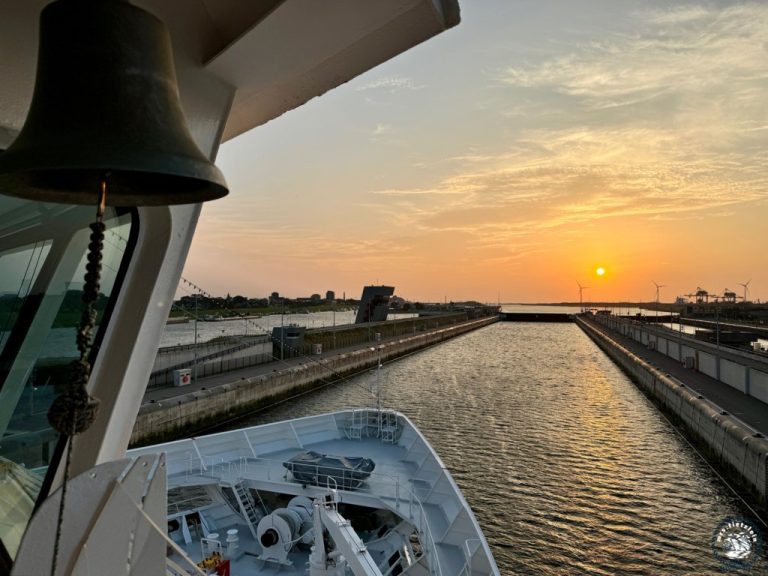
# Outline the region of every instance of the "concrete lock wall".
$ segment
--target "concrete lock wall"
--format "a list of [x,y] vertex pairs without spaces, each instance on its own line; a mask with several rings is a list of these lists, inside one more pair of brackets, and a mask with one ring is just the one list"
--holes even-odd
[[[736,357],[735,360],[720,358],[718,367],[718,351],[714,345],[703,342],[692,345],[657,333],[658,328],[640,326],[613,319],[603,321],[613,329],[643,344],[650,349],[656,350],[676,360],[684,362],[686,358],[692,358],[694,363],[692,368],[710,377],[720,381],[746,394],[768,403],[768,373],[746,365],[751,353],[735,349],[728,349],[728,354]],[[739,358],[744,358],[745,362],[741,363]]]
[[[768,501],[768,440],[761,436],[755,436],[754,432],[729,414],[720,411],[706,400],[679,381],[661,372],[583,320],[577,319],[579,325],[633,380],[665,409],[679,418],[689,433],[705,445],[713,458],[727,474],[749,487],[764,506]],[[752,383],[758,382],[768,390],[768,378],[759,377]]]
[[[270,337],[260,335],[243,337],[227,337],[222,342],[206,343],[199,345],[196,354],[194,345],[185,345],[161,349],[158,354],[153,371],[150,376],[147,387],[152,388],[164,386],[173,381],[174,370],[184,368],[193,369],[199,378],[268,362],[273,359],[272,350],[272,343]],[[157,360],[162,357],[162,362]],[[169,357],[174,362],[169,362]]]
[[680,353],[680,346],[678,342],[674,341],[669,341],[668,339],[667,343],[668,347],[667,355],[674,358],[681,358]]
[[696,359],[696,350],[691,347],[684,344],[681,345],[682,351],[682,357],[683,361],[688,357]]
[[721,359],[720,364],[720,380],[732,387],[746,394],[748,393],[747,380],[749,369],[741,364],[725,359]]
[[750,387],[750,395],[763,401],[764,402],[768,403],[768,374],[751,368],[749,373]]
[[714,355],[701,351],[695,351],[697,357],[698,355],[697,370],[711,377],[716,379],[718,378],[717,367],[717,360]]
[[314,360],[309,359],[306,363],[269,374],[240,380],[207,390],[200,390],[177,396],[160,402],[142,405],[131,438],[132,446],[164,441],[187,436],[193,433],[248,413],[258,408],[308,389],[322,387],[344,375],[350,375],[376,366],[380,357],[382,361],[390,360],[496,322],[499,317],[493,316],[394,340],[381,342],[381,348],[366,347],[352,352]]

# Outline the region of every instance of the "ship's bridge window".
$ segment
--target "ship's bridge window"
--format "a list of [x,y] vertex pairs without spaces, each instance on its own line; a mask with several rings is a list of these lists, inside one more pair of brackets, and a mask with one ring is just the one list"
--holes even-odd
[[[78,357],[75,336],[82,308],[81,299],[89,233],[88,224],[94,220],[96,208],[34,202],[0,195],[0,538],[7,554],[13,559],[37,499],[45,496],[46,474],[49,468],[53,471],[60,456],[59,437],[48,423],[47,412],[53,400],[62,389],[69,375],[69,364]],[[102,265],[101,295],[96,304],[98,326],[93,351],[97,350],[122,273],[133,243],[134,211],[107,208],[105,222],[107,226]]]

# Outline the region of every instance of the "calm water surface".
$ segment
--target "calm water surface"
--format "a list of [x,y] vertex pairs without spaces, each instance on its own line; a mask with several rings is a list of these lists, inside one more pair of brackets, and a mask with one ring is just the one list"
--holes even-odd
[[[478,517],[503,574],[723,574],[722,566],[711,555],[710,540],[718,524],[729,516],[746,516],[744,509],[627,378],[575,325],[498,323],[386,366],[381,376],[385,384],[385,404],[406,414],[419,426],[446,463]],[[353,406],[373,405],[368,375],[285,404],[237,423],[235,427],[312,414]],[[743,574],[767,574],[764,559]]]

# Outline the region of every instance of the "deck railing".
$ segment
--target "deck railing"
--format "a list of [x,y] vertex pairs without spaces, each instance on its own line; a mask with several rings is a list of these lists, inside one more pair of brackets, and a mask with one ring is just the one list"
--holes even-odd
[[[378,499],[397,514],[401,514],[401,508],[407,508],[407,518],[413,523],[422,539],[422,545],[429,560],[429,571],[434,576],[445,576],[436,549],[436,542],[430,526],[424,504],[415,491],[401,483],[401,477],[382,473],[373,473],[359,486],[355,487],[343,481],[344,477],[359,482],[359,477],[353,476],[354,470],[325,466],[317,466],[319,475],[328,476],[327,471],[332,470],[335,476],[342,479],[339,491],[366,494]],[[189,460],[185,476],[188,480],[192,476],[215,478],[230,486],[242,480],[285,481],[289,471],[283,467],[284,460],[244,457],[228,461],[221,457],[209,457],[204,459],[194,458]],[[302,471],[311,469],[311,465],[301,463]],[[311,484],[323,489],[328,486]],[[305,481],[298,484],[309,485]]]

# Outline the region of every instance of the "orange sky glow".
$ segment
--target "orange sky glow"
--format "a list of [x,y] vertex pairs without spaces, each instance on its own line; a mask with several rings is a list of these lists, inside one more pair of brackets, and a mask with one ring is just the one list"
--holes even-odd
[[662,302],[704,288],[715,294],[728,288],[740,295],[749,279],[750,299],[768,299],[768,253],[764,233],[768,204],[768,4],[760,2],[713,2],[678,5],[654,1],[462,2],[462,24],[292,112],[223,145],[217,161],[232,187],[227,198],[205,205],[184,274],[211,293],[264,296],[274,291],[292,297],[332,291],[357,298],[366,283],[392,284],[400,297],[423,301],[543,302],[578,301],[578,282],[589,287],[583,296],[591,301],[652,301],[659,282]]

